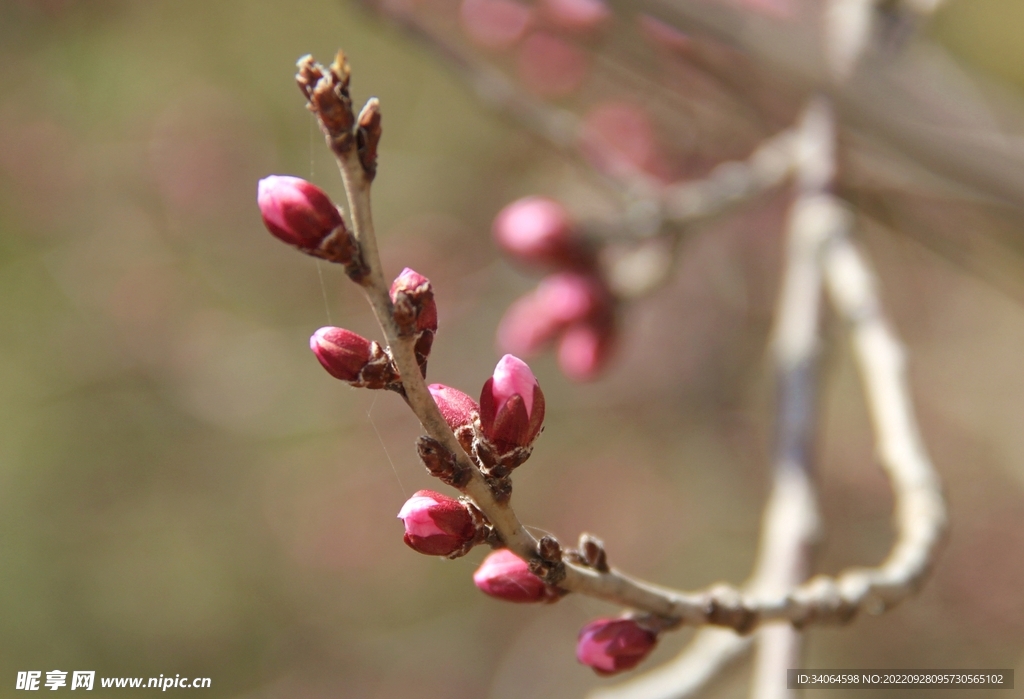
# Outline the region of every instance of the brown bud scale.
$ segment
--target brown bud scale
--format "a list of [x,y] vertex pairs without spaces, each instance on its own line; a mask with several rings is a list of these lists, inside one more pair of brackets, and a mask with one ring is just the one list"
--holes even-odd
[[538,546],[538,552],[541,558],[545,561],[552,564],[561,562],[562,558],[562,552],[559,542],[553,537],[549,535],[545,535],[540,540]]
[[416,447],[421,460],[430,474],[445,483],[456,488],[462,488],[469,480],[471,475],[467,470],[460,467],[454,455],[439,441],[429,436],[420,436],[417,440]]
[[390,355],[382,348],[380,344],[375,341],[371,343],[371,356],[369,361],[360,371],[356,379],[349,382],[352,386],[378,390],[383,389],[395,390],[395,385],[401,386],[400,378]]
[[583,533],[580,537],[579,542],[579,549],[580,555],[585,564],[589,567],[600,572],[609,572],[609,568],[603,541],[597,537],[587,533]]
[[447,559],[455,559],[464,556],[474,547],[491,539],[493,528],[484,515],[469,498],[464,496],[459,498],[459,501],[465,505],[473,519],[475,530],[475,534],[473,538],[463,544],[461,548],[447,555]]
[[371,98],[363,108],[357,119],[358,127],[356,136],[358,152],[360,161],[368,180],[372,181],[376,174],[378,145],[382,134],[380,106],[377,98]]
[[316,114],[329,146],[336,154],[345,155],[355,143],[354,130],[356,121],[349,92],[350,69],[343,51],[339,51],[329,70],[325,68],[308,55],[299,60],[296,82],[308,101],[307,107]]

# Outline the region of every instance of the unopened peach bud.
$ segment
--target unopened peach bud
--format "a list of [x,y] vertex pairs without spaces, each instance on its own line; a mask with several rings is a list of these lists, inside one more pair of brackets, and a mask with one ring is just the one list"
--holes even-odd
[[336,229],[345,225],[341,215],[326,193],[314,185],[300,178],[285,176],[272,175],[258,181],[258,204],[264,223],[270,232],[284,242],[307,251],[316,249]]
[[427,278],[410,268],[405,268],[392,284],[390,291],[390,296],[395,307],[395,318],[401,328],[410,332],[420,332],[424,331],[437,332],[437,309],[431,284]]
[[526,363],[507,353],[498,363],[491,378],[483,386],[480,403],[480,418],[482,431],[500,454],[519,447],[530,447],[540,432],[543,424],[545,405],[543,393],[536,378]]
[[441,494],[427,490],[419,490],[403,506],[397,516],[403,520],[405,528],[404,542],[411,548],[426,555],[447,556],[462,551],[476,538],[476,526],[472,515],[466,504]]
[[459,390],[440,384],[430,384],[428,389],[449,427],[455,432],[464,427],[472,427],[479,414],[479,407],[474,399]]
[[531,196],[514,201],[499,212],[494,221],[492,231],[497,243],[505,252],[526,263],[554,267],[576,266],[583,263],[587,256],[581,241],[575,231],[574,225],[564,206],[553,199],[537,196]]
[[558,599],[560,595],[556,588],[552,588],[529,570],[528,564],[508,549],[500,549],[489,554],[484,560],[473,576],[474,584],[483,592],[493,597],[516,603],[549,602]]
[[372,342],[349,330],[335,327],[322,327],[310,337],[310,347],[323,367],[335,378],[350,382],[358,380],[360,373],[370,361],[373,354]]
[[579,662],[591,667],[600,675],[610,675],[631,669],[641,662],[653,649],[657,641],[656,634],[640,626],[636,621],[627,618],[611,619],[606,618],[597,620],[586,625],[579,634],[576,654]]

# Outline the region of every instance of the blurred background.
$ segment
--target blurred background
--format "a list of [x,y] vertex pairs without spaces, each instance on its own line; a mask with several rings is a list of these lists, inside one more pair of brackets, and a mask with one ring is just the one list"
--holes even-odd
[[[490,240],[490,220],[506,202],[529,193],[559,193],[575,209],[600,209],[602,194],[575,168],[479,105],[428,51],[355,7],[334,1],[0,0],[0,687],[10,696],[18,670],[95,670],[98,676],[196,676],[213,678],[203,697],[479,698],[572,697],[603,681],[574,661],[575,634],[586,621],[618,610],[574,595],[551,607],[518,607],[487,599],[470,582],[483,550],[451,563],[418,555],[403,545],[396,512],[415,489],[435,487],[414,455],[417,425],[398,397],[350,389],[325,374],[307,348],[308,336],[321,325],[340,325],[380,339],[364,301],[339,271],[288,249],[265,233],[255,203],[256,181],[270,173],[305,176],[342,201],[340,177],[292,80],[295,59],[310,52],[326,63],[340,46],[351,56],[355,101],[380,97],[385,123],[374,211],[388,275],[410,265],[433,280],[441,317],[429,377],[476,395],[497,359],[492,334],[505,307],[536,282],[500,259]],[[604,378],[586,386],[566,382],[549,355],[532,363],[547,396],[548,424],[530,462],[516,472],[515,503],[522,520],[569,543],[583,530],[603,536],[614,566],[682,589],[744,579],[752,563],[771,456],[771,373],[765,351],[778,277],[784,193],[686,237],[672,282],[624,314],[619,352]],[[807,668],[1024,668],[1024,309],[1020,299],[910,238],[868,226],[861,237],[876,262],[892,320],[910,350],[910,377],[925,439],[949,494],[953,529],[934,574],[918,597],[889,613],[807,633]],[[818,570],[880,562],[891,542],[889,488],[873,457],[871,433],[849,356],[840,341],[826,356],[820,472],[826,535]],[[961,0],[948,3],[928,31],[972,69],[1012,91],[1024,91],[1024,6],[1017,0]],[[742,665],[713,686],[712,697],[744,696],[748,670]],[[667,635],[648,666],[675,654],[690,633]],[[859,691],[858,697],[902,696],[898,691]]]

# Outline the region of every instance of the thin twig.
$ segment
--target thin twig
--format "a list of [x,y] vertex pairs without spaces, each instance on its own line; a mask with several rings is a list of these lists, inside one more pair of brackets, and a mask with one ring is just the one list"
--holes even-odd
[[[827,220],[813,214],[814,200],[828,193],[835,176],[835,139],[834,116],[827,98],[817,97],[808,104],[801,124],[796,156],[798,195],[791,208],[788,225],[787,260],[780,297],[773,345],[778,376],[779,404],[776,422],[777,437],[773,493],[765,514],[758,561],[751,587],[762,594],[779,594],[804,582],[810,574],[814,545],[821,534],[811,455],[816,423],[817,372],[822,281],[820,251],[832,233]],[[782,699],[795,696],[780,680],[787,668],[799,666],[801,635],[792,625],[768,625],[757,633],[751,699]]]
[[666,188],[661,197],[666,218],[675,224],[688,224],[718,216],[739,205],[781,184],[792,172],[791,168],[794,160],[792,152],[796,135],[792,129],[786,129],[764,140],[746,160],[724,162],[718,165],[703,179],[679,182]]

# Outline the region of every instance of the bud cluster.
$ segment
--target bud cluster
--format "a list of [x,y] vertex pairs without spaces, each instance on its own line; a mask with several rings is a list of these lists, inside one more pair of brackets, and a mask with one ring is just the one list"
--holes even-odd
[[530,357],[553,341],[557,341],[558,362],[564,374],[574,380],[591,380],[603,368],[611,351],[615,334],[614,298],[599,272],[596,255],[579,233],[564,207],[556,201],[541,197],[526,197],[506,206],[494,220],[493,232],[498,245],[512,257],[532,266],[554,271],[542,280],[536,289],[512,304],[501,321],[497,335],[498,344],[505,351]]
[[492,376],[485,382],[478,403],[465,393],[441,384],[432,384],[429,389],[442,415],[462,445],[485,475],[499,480],[507,477],[511,470],[525,462],[532,452],[532,444],[542,430],[545,410],[544,396],[537,380],[525,362],[511,355],[505,355],[498,363]]
[[[310,348],[326,371],[334,377],[357,387],[403,391],[400,376],[389,350],[347,329],[334,327],[322,327],[310,337]],[[395,317],[404,334],[415,336],[414,351],[422,373],[426,375],[427,361],[437,327],[437,311],[430,280],[407,267],[392,285],[391,295],[395,308]]]

